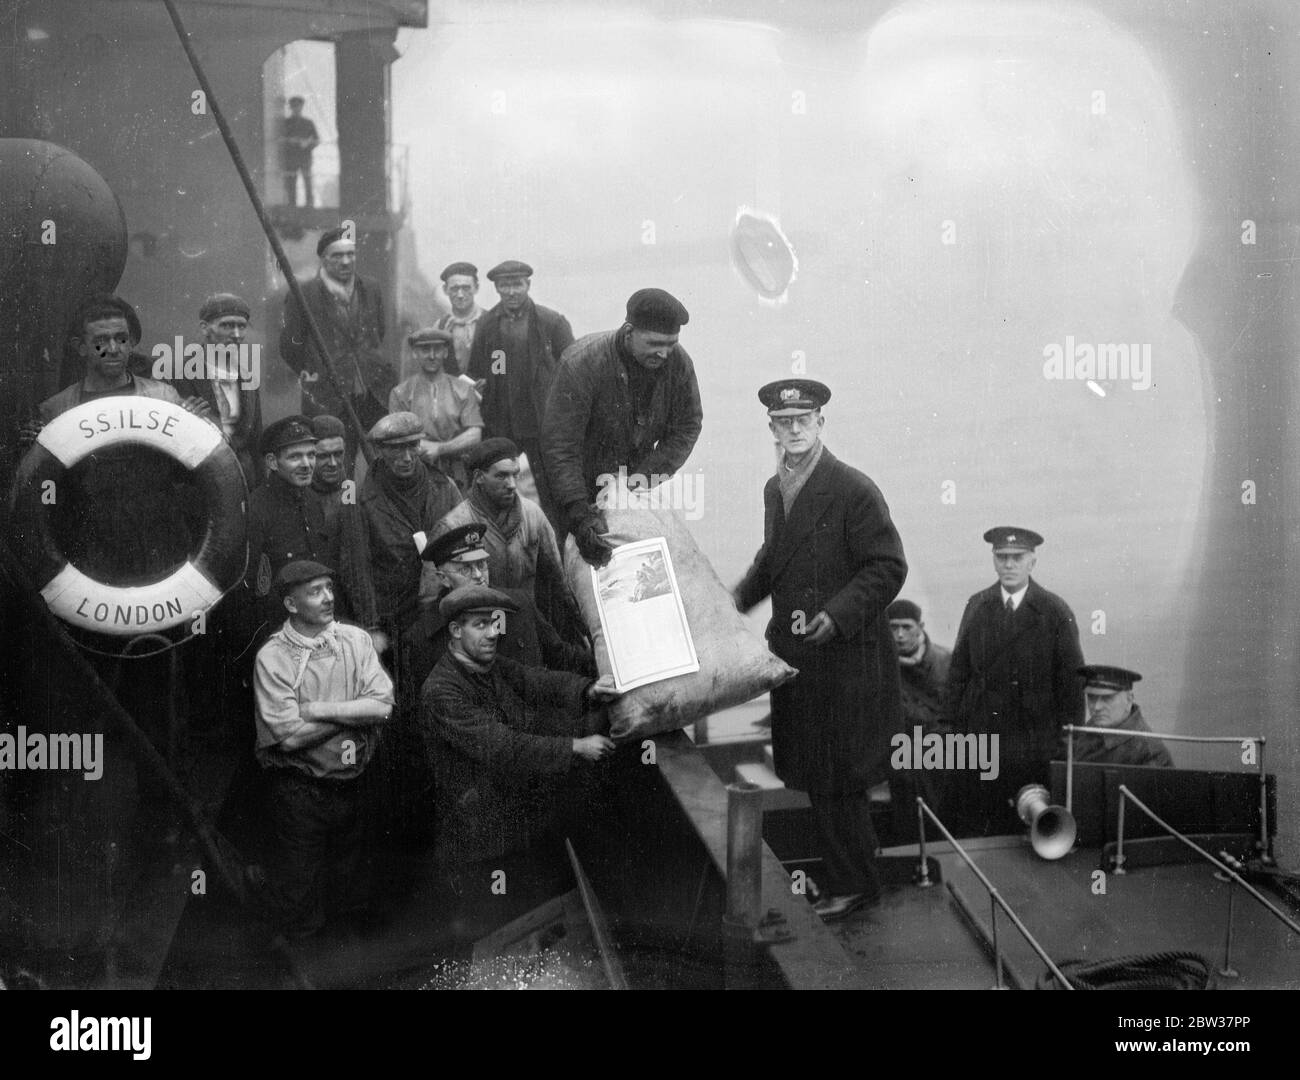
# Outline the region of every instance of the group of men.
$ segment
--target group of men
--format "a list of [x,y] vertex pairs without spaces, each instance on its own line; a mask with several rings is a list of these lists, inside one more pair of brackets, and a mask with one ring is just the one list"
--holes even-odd
[[[298,300],[286,300],[279,352],[300,376],[302,411],[262,427],[257,393],[218,370],[185,385],[154,380],[139,367],[140,320],[115,296],[89,303],[75,333],[85,377],[40,406],[41,421],[99,395],[136,394],[170,400],[220,426],[248,481],[248,579],[225,624],[228,676],[250,657],[257,760],[268,776],[270,818],[281,853],[266,890],[269,906],[290,933],[314,934],[330,915],[363,904],[363,826],[397,839],[433,818],[438,852],[462,897],[482,897],[504,860],[526,857],[551,830],[567,778],[612,753],[603,707],[616,694],[599,672],[561,566],[561,543],[570,534],[585,561],[602,566],[611,554],[599,486],[618,474],[657,484],[683,467],[702,430],[702,408],[693,363],[678,338],[690,315],[672,294],[651,287],[631,294],[622,326],[575,340],[566,318],[530,300],[531,266],[510,260],[487,272],[501,300],[487,313],[477,307],[478,271],[470,262],[452,262],[441,275],[452,313],[407,338],[417,370],[401,381],[383,348],[385,313],[379,290],[356,274],[355,241],[337,228],[319,238],[320,271],[301,290],[330,357],[319,355]],[[1093,717],[1141,731],[1128,671],[1083,668],[1075,622],[1065,603],[1030,580],[1040,536],[1020,528],[990,530],[1000,583],[970,599],[951,659],[928,639],[916,607],[897,600],[908,566],[884,498],[872,480],[835,457],[821,441],[830,389],[810,379],[782,379],[757,391],[781,455],[764,491],[763,544],[734,596],[743,611],[770,597],[769,646],[799,674],[772,693],[772,738],[777,773],[788,786],[807,791],[824,868],[819,913],[834,919],[880,896],[869,790],[880,781],[890,735],[916,720],[925,730],[997,732],[1002,738],[1001,778],[967,807],[974,832],[1001,831],[1017,784],[1040,779],[1062,724],[1078,720],[1085,675]],[[224,292],[204,301],[198,322],[206,343],[240,344],[248,331],[249,305]],[[362,437],[376,455],[359,486],[352,476]],[[517,490],[523,456],[537,484],[536,504]]]

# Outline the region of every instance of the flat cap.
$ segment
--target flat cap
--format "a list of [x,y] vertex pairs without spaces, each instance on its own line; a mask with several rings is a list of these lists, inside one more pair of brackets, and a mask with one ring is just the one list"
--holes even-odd
[[485,469],[505,458],[519,458],[520,451],[514,442],[504,437],[496,437],[483,440],[464,453],[463,458],[467,468],[471,471],[478,469]]
[[79,309],[75,332],[75,336],[81,336],[87,314],[100,309],[113,309],[127,322],[129,335],[132,342],[139,342],[142,337],[142,326],[137,312],[131,304],[119,296],[109,293],[100,293],[89,296]]
[[[323,256],[328,248],[333,244],[345,239],[346,235],[346,230],[342,227],[337,227],[324,231],[317,242],[316,251],[318,256]],[[347,242],[354,243],[350,238]]]
[[416,330],[407,336],[407,341],[409,345],[423,344],[440,342],[450,345],[454,345],[454,336],[449,332],[432,326],[428,326]]
[[531,277],[534,272],[532,267],[522,261],[514,260],[507,260],[497,265],[487,272],[487,278],[494,282],[503,277]]
[[994,553],[1017,551],[1031,552],[1044,542],[1044,538],[1034,531],[1017,527],[997,527],[987,531],[983,536],[984,541],[992,544]]
[[274,580],[274,585],[279,594],[283,596],[297,586],[322,577],[333,577],[334,571],[319,562],[308,560],[297,560],[287,564],[279,570]]
[[500,610],[510,613],[518,612],[519,608],[515,601],[502,592],[483,586],[461,586],[447,593],[439,602],[439,613],[445,621],[467,612],[492,612]]
[[484,545],[484,527],[478,524],[474,523],[454,528],[426,545],[420,558],[437,566],[450,561],[471,562],[487,559],[489,555]]
[[321,414],[311,418],[311,427],[316,441],[331,438],[346,438],[345,424],[338,418],[328,414]]
[[629,297],[626,307],[626,321],[635,329],[667,334],[676,334],[689,320],[688,310],[673,296],[664,290],[656,288],[643,288],[635,292]]
[[424,437],[423,423],[415,413],[402,411],[388,414],[375,423],[368,433],[368,437],[372,442],[382,445],[399,445],[418,441]]
[[1119,667],[1103,665],[1085,665],[1077,669],[1079,674],[1084,677],[1086,689],[1103,690],[1118,692],[1131,690],[1136,682],[1141,681],[1142,676],[1138,673]]
[[886,612],[888,620],[910,620],[920,623],[922,614],[920,607],[912,601],[904,599],[897,599],[887,607]]
[[758,390],[758,398],[772,416],[786,416],[803,414],[822,407],[829,401],[832,392],[825,385],[815,380],[799,379],[783,379],[766,384]]
[[457,261],[450,264],[443,269],[440,275],[440,279],[445,283],[451,276],[458,275],[473,276],[476,280],[478,276],[478,269],[474,264],[464,261]]
[[246,319],[251,319],[251,310],[247,302],[237,295],[232,293],[217,293],[209,296],[205,299],[200,309],[199,317],[202,322],[210,322],[231,315],[239,315]]
[[265,428],[259,442],[259,453],[276,453],[286,447],[302,443],[314,443],[317,439],[312,426],[312,422],[308,417],[301,415],[292,415],[273,422]]

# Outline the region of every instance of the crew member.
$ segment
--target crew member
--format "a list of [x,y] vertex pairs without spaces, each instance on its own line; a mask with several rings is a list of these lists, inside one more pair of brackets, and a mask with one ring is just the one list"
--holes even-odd
[[285,188],[286,206],[297,206],[297,179],[300,172],[303,179],[305,207],[312,207],[314,203],[312,176],[312,153],[320,141],[314,122],[302,115],[304,100],[301,96],[292,96],[288,100],[290,115],[282,119],[281,140],[281,154]]
[[288,617],[258,652],[255,665],[256,757],[268,776],[271,823],[281,851],[269,890],[282,926],[292,937],[308,936],[323,928],[329,913],[361,912],[367,905],[367,876],[362,857],[363,806],[360,780],[393,707],[393,687],[365,630],[335,621],[330,569],[318,563],[299,559],[281,568],[274,582]]
[[661,289],[640,289],[627,300],[625,323],[617,330],[586,335],[561,357],[542,424],[542,447],[555,500],[563,512],[563,529],[572,533],[585,560],[603,566],[612,548],[601,534],[606,530],[598,508],[616,494],[622,469],[631,488],[650,488],[678,472],[689,456],[703,427],[700,397],[692,360],[679,342],[680,328],[688,322],[688,312],[676,298]]
[[[925,627],[920,607],[912,601],[899,598],[888,606],[887,616],[898,656],[902,715],[901,731],[910,741],[919,727],[923,735],[934,733],[942,734],[947,730],[942,722],[945,685],[952,652],[932,642]],[[890,771],[891,802],[895,824],[901,835],[913,835],[917,824],[915,797],[920,794],[937,814],[943,814],[943,799],[947,786],[945,772],[920,769]]]
[[472,343],[484,311],[476,302],[479,286],[478,269],[474,264],[463,261],[450,263],[440,274],[443,290],[451,305],[451,312],[440,317],[435,324],[436,328],[452,334],[457,373],[467,375]]
[[438,605],[449,631],[449,645],[423,687],[420,724],[436,781],[438,854],[452,877],[452,891],[460,900],[461,936],[473,940],[553,894],[554,884],[566,877],[553,828],[556,789],[578,762],[597,762],[614,751],[602,705],[617,696],[610,675],[597,680],[567,672],[553,672],[526,666],[497,654],[503,614],[517,611],[509,596],[491,589],[473,586],[451,590]]
[[468,374],[475,380],[483,380],[482,414],[486,424],[485,436],[510,438],[527,456],[537,488],[539,504],[557,529],[558,511],[552,498],[540,444],[541,423],[553,375],[560,356],[574,339],[568,320],[560,313],[537,304],[528,296],[533,269],[525,263],[513,260],[499,264],[486,274],[496,288],[501,301],[481,318],[472,344]]
[[437,469],[454,482],[463,494],[468,488],[468,477],[463,455],[481,441],[483,422],[480,411],[478,394],[471,379],[455,372],[451,358],[454,341],[450,331],[429,327],[411,333],[407,340],[420,369],[394,388],[389,398],[389,412],[413,412],[422,422],[425,436],[419,444],[420,456],[427,466]]
[[776,772],[787,787],[808,792],[824,864],[823,895],[814,908],[827,920],[878,900],[882,887],[874,856],[878,842],[870,815],[869,789],[883,777],[889,736],[899,728],[900,710],[898,667],[886,613],[908,573],[902,545],[880,490],[866,475],[838,461],[822,443],[823,408],[832,394],[826,386],[813,380],[786,379],[764,385],[757,395],[769,414],[769,427],[782,450],[777,474],[766,483],[764,544],[736,593],[737,606],[743,613],[770,595],[773,610],[766,634],[773,652],[799,671],[796,678],[771,691],[773,752]]
[[[447,647],[448,627],[440,612],[438,601],[453,589],[468,586],[492,587],[489,553],[484,545],[484,526],[472,522],[443,532],[426,546],[420,558],[433,569],[441,588],[433,602],[421,605],[421,617],[404,642],[409,651],[403,664],[404,692],[409,692],[417,704],[423,682]],[[538,610],[528,590],[496,588],[517,604],[518,611],[507,618],[497,645],[500,653],[525,665],[573,672],[596,677],[597,671],[592,649],[568,644]]]
[[398,637],[417,617],[421,572],[420,547],[446,513],[461,501],[456,486],[438,471],[427,468],[419,456],[419,445],[425,433],[419,418],[408,411],[384,416],[370,429],[369,438],[382,455],[364,479],[359,500],[367,526],[373,578],[381,620],[387,630]]
[[1047,782],[1049,762],[1058,743],[1061,725],[1080,720],[1082,682],[1078,672],[1083,663],[1076,620],[1065,600],[1043,588],[1031,577],[1043,539],[1037,532],[1017,527],[997,527],[985,532],[983,539],[992,546],[997,583],[970,597],[961,620],[949,670],[943,719],[957,732],[998,736],[999,775],[992,779],[966,777],[963,803],[972,817],[962,828],[970,835],[1018,834],[1022,827],[1013,808],[1016,795],[1025,784]]
[[[368,428],[385,415],[387,399],[397,380],[395,367],[384,354],[385,312],[383,298],[378,285],[356,274],[356,244],[342,227],[323,232],[316,248],[321,263],[316,276],[302,284],[303,295],[327,347],[336,377],[364,428]],[[282,357],[299,376],[302,390],[301,412],[309,417],[323,413],[344,417],[344,405],[311,342],[304,315],[291,292],[286,298],[279,344]],[[356,434],[349,428],[347,438],[349,463],[356,453]]]
[[[1133,685],[1142,678],[1140,674],[1120,667],[1097,665],[1086,665],[1078,669],[1084,680],[1086,726],[1110,728],[1115,734],[1075,733],[1074,738],[1074,761],[1081,762],[1172,768],[1175,763],[1161,739],[1135,737],[1124,733],[1150,731],[1134,698]],[[1065,757],[1062,749],[1058,756]]]

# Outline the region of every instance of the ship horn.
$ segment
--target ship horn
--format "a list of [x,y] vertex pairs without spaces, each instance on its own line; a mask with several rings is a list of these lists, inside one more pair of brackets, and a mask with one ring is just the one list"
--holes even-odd
[[1063,806],[1049,804],[1049,791],[1041,784],[1029,784],[1022,788],[1017,795],[1016,808],[1018,816],[1029,827],[1031,844],[1037,855],[1046,860],[1059,859],[1071,851],[1074,845],[1077,833],[1075,817]]

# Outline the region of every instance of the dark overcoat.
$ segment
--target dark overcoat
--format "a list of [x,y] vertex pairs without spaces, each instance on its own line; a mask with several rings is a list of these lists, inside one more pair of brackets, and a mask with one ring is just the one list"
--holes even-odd
[[555,784],[567,777],[573,764],[572,740],[604,730],[604,712],[588,711],[584,693],[593,680],[585,676],[528,667],[499,656],[488,673],[472,672],[445,651],[424,684],[418,723],[435,778],[438,856],[454,866],[520,851],[551,823],[551,795]]
[[1062,724],[1083,722],[1083,681],[1077,670],[1083,663],[1076,620],[1066,602],[1031,579],[1024,599],[1008,626],[999,583],[972,595],[965,608],[949,668],[944,717],[957,731],[999,735],[999,777],[978,784],[988,806],[996,805],[1003,826],[1016,826],[1005,805],[1024,783],[1048,781],[1047,767],[1057,746]]
[[[791,788],[834,794],[860,793],[882,778],[889,737],[901,724],[898,663],[885,610],[904,584],[908,568],[900,540],[881,492],[870,479],[825,451],[794,502],[787,521],[776,476],[765,486],[765,542],[737,591],[738,607],[747,611],[770,594],[773,612],[766,633],[772,651],[799,671],[799,676],[772,692],[772,741],[777,775]],[[824,645],[809,645],[799,630],[822,609],[833,619],[838,634]]]
[[474,380],[487,379],[482,398],[482,414],[486,437],[504,436],[516,440],[538,438],[542,417],[555,367],[562,353],[575,339],[570,325],[564,315],[529,300],[525,301],[528,323],[528,347],[525,357],[507,357],[504,367],[494,364],[493,353],[504,348],[501,321],[505,315],[500,302],[481,318],[471,346],[467,372]]

